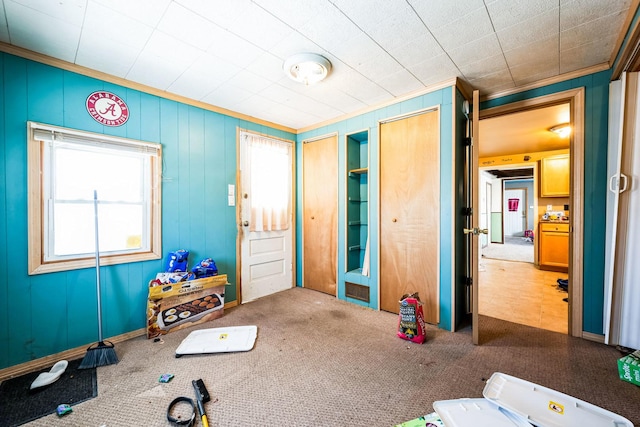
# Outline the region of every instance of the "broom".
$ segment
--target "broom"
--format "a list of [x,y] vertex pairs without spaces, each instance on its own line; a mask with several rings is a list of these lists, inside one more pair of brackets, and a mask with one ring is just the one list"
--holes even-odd
[[95,227],[96,265],[97,306],[98,310],[98,334],[99,342],[89,347],[86,354],[78,368],[79,369],[86,369],[118,363],[118,358],[113,345],[110,341],[103,341],[102,328],[101,300],[100,279],[99,249],[98,230],[98,214],[97,191],[94,189],[94,205]]

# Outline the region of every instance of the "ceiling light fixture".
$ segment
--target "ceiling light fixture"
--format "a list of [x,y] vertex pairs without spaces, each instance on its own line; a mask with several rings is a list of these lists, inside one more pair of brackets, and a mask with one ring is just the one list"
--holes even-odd
[[283,65],[283,69],[286,75],[293,80],[308,85],[317,83],[327,77],[331,70],[331,64],[329,60],[320,55],[312,53],[301,53],[292,56],[286,59]]
[[571,131],[571,127],[570,124],[566,123],[565,124],[561,124],[554,126],[549,129],[549,131],[556,133],[560,138],[566,138],[570,135]]

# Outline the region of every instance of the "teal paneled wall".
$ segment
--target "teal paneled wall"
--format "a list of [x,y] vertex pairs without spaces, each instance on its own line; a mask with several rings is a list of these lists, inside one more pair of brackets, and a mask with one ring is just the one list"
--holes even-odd
[[[27,120],[82,130],[161,143],[163,148],[162,217],[163,230],[162,253],[183,248],[191,251],[190,267],[204,257],[214,258],[221,273],[227,274],[231,285],[226,287],[226,301],[236,301],[236,241],[235,208],[227,206],[227,186],[236,182],[236,128],[239,127],[291,140],[296,139],[293,134],[176,102],[0,52],[0,170],[2,207],[0,211],[0,369],[95,342],[97,338],[97,318],[95,272],[93,268],[31,276],[27,275]],[[147,284],[165,264],[160,260],[101,267],[104,337],[110,337],[144,328],[146,321]],[[95,90],[111,91],[122,97],[130,107],[130,118],[125,125],[112,128],[102,126],[91,118],[85,108],[86,97]]]
[[[9,252],[7,232],[8,232],[8,225],[7,221],[8,215],[6,205],[8,191],[7,161],[7,152],[4,135],[6,126],[5,90],[4,92],[5,80],[4,64],[5,60],[4,55],[0,55],[0,139],[0,181],[0,200],[2,201],[0,211],[0,366],[5,366],[9,358],[9,328],[8,324],[9,308],[9,290],[7,285],[9,278],[8,266],[9,260]],[[9,109],[14,108],[11,105]]]
[[584,238],[583,275],[583,331],[603,335],[604,268],[605,250],[605,204],[607,188],[607,174],[608,108],[609,82],[612,71],[601,72],[508,96],[483,102],[481,108],[485,109],[514,102],[582,87],[585,87],[584,148],[585,155],[584,164],[584,225],[583,234]]
[[[440,189],[441,199],[440,236],[440,328],[451,329],[453,264],[453,251],[452,230],[454,218],[451,214],[455,209],[453,174],[453,166],[454,153],[452,132],[453,110],[453,95],[452,86],[442,89],[360,115],[299,134],[297,140],[297,164],[302,165],[302,141],[334,133],[338,133],[338,198],[339,202],[338,217],[338,298],[345,299],[356,304],[378,309],[378,281],[379,274],[377,266],[379,240],[378,236],[379,150],[378,121],[427,108],[436,106],[440,107],[440,140],[441,174]],[[345,191],[346,185],[345,134],[369,128],[369,195],[370,222],[369,227],[371,268],[368,283],[370,290],[370,303],[345,298],[344,282],[345,278]],[[301,174],[297,176],[297,192],[298,204],[296,212],[298,226],[297,233],[297,274],[298,286],[302,286],[302,189]]]

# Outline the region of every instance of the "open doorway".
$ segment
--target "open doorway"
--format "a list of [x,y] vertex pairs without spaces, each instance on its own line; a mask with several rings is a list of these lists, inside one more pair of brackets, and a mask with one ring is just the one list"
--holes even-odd
[[[567,266],[550,271],[540,265],[540,250],[539,240],[540,224],[548,210],[569,221],[568,209],[570,193],[554,198],[542,197],[540,190],[543,159],[571,155],[571,138],[559,136],[548,130],[558,124],[571,122],[570,101],[520,109],[480,120],[479,163],[479,188],[481,216],[485,215],[488,232],[486,242],[479,242],[479,314],[490,317],[566,334],[569,330],[569,291],[567,286],[569,275],[569,234],[565,234]],[[569,176],[569,162],[567,162],[567,181]],[[491,188],[491,195],[487,194],[487,188]]]
[[489,220],[487,226],[488,232],[481,248],[481,257],[484,258],[535,263],[534,236],[535,223],[534,219],[537,201],[535,190],[537,186],[534,175],[536,164],[526,164],[495,168],[482,168],[479,173],[480,181],[480,199],[486,201],[482,205],[485,209]]

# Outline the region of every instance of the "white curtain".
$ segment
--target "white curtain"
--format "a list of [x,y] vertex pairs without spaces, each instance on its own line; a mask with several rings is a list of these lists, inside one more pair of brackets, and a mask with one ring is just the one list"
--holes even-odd
[[250,183],[249,194],[251,218],[249,227],[251,231],[272,231],[288,229],[291,215],[291,182],[292,148],[290,143],[250,133],[241,133],[248,150],[249,171],[244,172],[250,174]]

